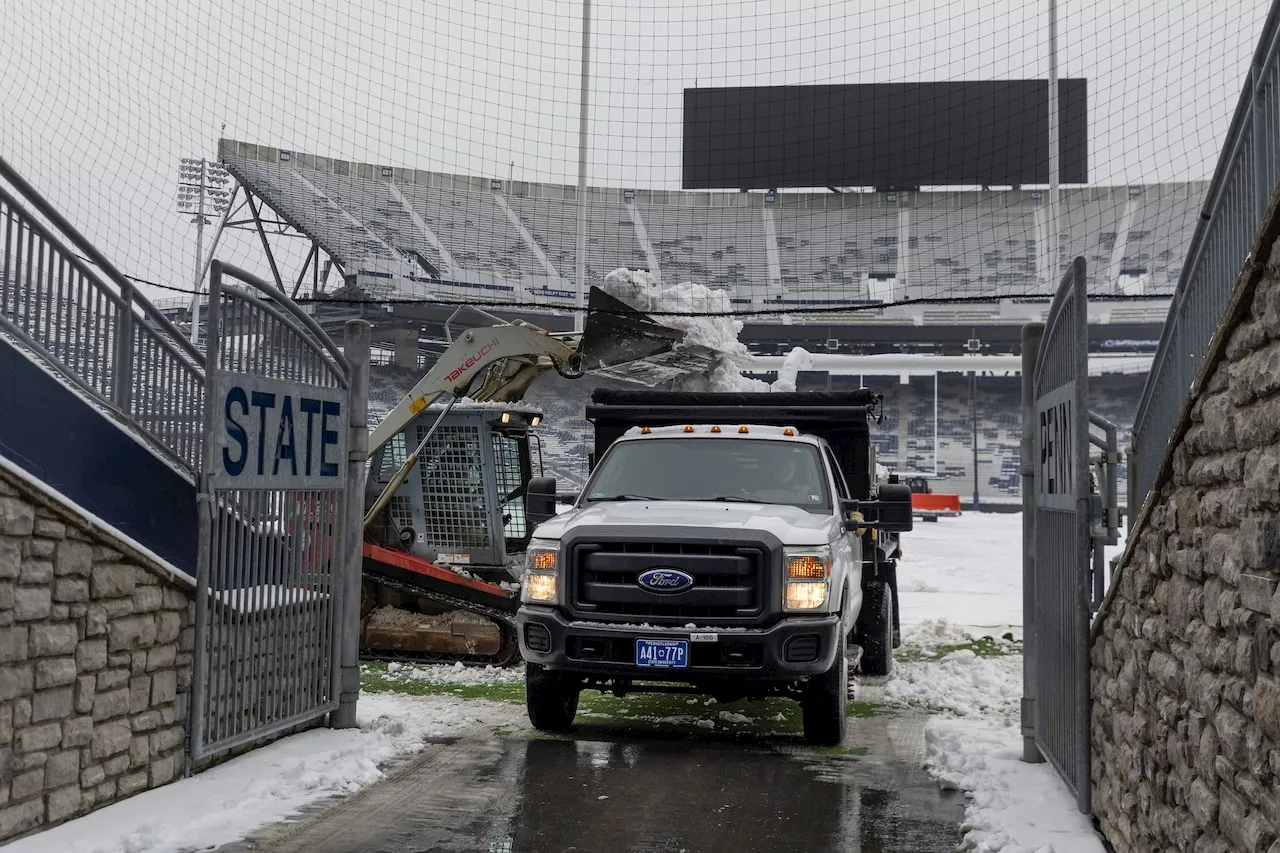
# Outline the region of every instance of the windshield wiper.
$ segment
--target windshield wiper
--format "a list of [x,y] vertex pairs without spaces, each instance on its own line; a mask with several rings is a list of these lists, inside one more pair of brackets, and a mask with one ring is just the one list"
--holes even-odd
[[710,498],[709,500],[719,502],[761,503],[765,503],[754,498],[740,496],[722,495]]
[[599,497],[587,498],[588,502],[609,502],[632,501],[661,501],[666,499],[643,495],[633,494],[621,494],[607,497]]

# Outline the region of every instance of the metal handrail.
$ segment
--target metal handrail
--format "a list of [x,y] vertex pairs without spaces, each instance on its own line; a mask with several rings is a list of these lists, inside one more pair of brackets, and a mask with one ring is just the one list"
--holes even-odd
[[16,195],[0,185],[0,327],[96,404],[137,433],[160,454],[192,477],[200,466],[205,357],[144,295],[2,158],[0,174],[16,191]]
[[[1133,421],[1130,458],[1136,470],[1129,470],[1131,503],[1144,501],[1155,481],[1169,441],[1196,374],[1198,354],[1204,352],[1223,313],[1239,273],[1249,261],[1250,248],[1268,200],[1280,176],[1280,141],[1273,131],[1280,108],[1280,0],[1273,0],[1202,208],[1170,306],[1160,340]],[[1137,516],[1138,506],[1129,506],[1129,518]]]
[[[30,206],[34,208],[62,233],[68,237],[74,246],[109,278],[119,289],[121,298],[129,298],[148,321],[154,323],[169,334],[180,350],[197,364],[203,366],[204,354],[190,342],[184,334],[142,294],[136,290],[136,286],[101,253],[4,159],[0,156],[0,174],[14,186]],[[75,257],[59,246],[68,257]],[[104,287],[104,293],[112,293]]]

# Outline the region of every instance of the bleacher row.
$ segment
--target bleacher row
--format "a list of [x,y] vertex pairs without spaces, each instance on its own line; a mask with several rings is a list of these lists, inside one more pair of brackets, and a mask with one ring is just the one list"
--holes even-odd
[[[884,395],[883,420],[873,429],[878,459],[894,471],[938,474],[931,481],[935,492],[959,493],[967,506],[973,492],[972,427],[969,378],[954,374],[940,374],[938,385],[938,457],[935,469],[934,446],[933,378],[915,377],[906,385],[891,377],[866,377],[864,385]],[[536,380],[524,400],[543,409],[545,418],[538,430],[545,467],[567,489],[581,486],[587,474],[587,461],[592,442],[590,426],[583,413],[593,387],[619,387],[593,379],[571,380],[550,373]],[[989,503],[1015,503],[1020,500],[1019,451],[1022,427],[1019,377],[982,377],[978,384],[978,443],[979,499]],[[1132,419],[1146,376],[1117,374],[1090,378],[1091,408],[1120,427],[1120,449],[1127,448]],[[370,414],[375,422],[388,412],[419,376],[414,370],[375,365],[371,375]],[[1127,495],[1124,466],[1120,470],[1120,496]],[[850,380],[849,387],[856,387],[858,377],[836,377]]]
[[[699,192],[590,188],[587,197],[586,280],[595,283],[616,267],[654,268],[668,281],[690,280],[730,290],[736,301],[812,305],[882,300],[884,282],[893,281],[892,300],[1047,292],[1044,282],[1057,279],[1042,251],[1048,240],[1043,193],[1023,190],[901,193],[779,193],[771,203],[760,193]],[[348,273],[373,261],[401,262],[419,256],[457,289],[551,297],[569,296],[576,269],[577,190],[563,185],[505,181],[361,164],[223,140],[219,156],[232,173],[299,229],[314,237]],[[1195,224],[1205,184],[1199,182],[1141,187],[1077,188],[1063,190],[1059,269],[1077,254],[1088,259],[1091,292],[1113,294],[1141,279],[1147,293],[1171,293]]]

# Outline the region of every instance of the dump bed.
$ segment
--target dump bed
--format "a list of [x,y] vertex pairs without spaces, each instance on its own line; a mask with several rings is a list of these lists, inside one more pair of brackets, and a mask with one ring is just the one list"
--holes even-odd
[[878,408],[881,396],[865,389],[848,392],[691,392],[595,389],[585,414],[595,427],[595,444],[591,466],[627,430],[638,425],[654,427],[687,424],[752,425],[792,426],[805,433],[821,437],[829,443],[854,497],[863,500],[873,497],[875,463],[869,423]]

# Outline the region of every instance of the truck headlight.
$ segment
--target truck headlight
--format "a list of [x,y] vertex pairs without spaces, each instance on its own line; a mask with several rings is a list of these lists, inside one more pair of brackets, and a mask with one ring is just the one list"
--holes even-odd
[[813,610],[821,607],[826,603],[828,588],[828,581],[799,581],[788,583],[786,587],[786,608],[790,610]]
[[521,601],[531,603],[556,603],[558,599],[557,569],[558,565],[558,547],[549,544],[531,546],[526,553],[526,565],[521,592]]
[[784,608],[789,611],[812,611],[823,607],[827,602],[832,561],[831,550],[827,545],[822,547],[784,550],[787,572],[784,596]]

